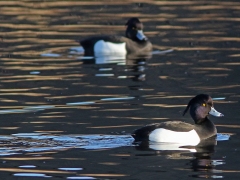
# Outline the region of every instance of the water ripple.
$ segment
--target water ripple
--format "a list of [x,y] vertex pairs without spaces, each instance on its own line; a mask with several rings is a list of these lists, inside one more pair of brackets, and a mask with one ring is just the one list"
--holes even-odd
[[[12,134],[12,137],[8,137],[0,136],[0,139],[2,139],[3,148],[0,148],[0,156],[5,156],[9,155],[18,154],[22,152],[36,152],[47,151],[62,150],[66,148],[77,148],[90,149],[88,150],[95,149],[108,149],[127,146],[136,146],[136,144],[133,144],[133,138],[129,135],[102,135],[98,134],[86,135],[56,135],[40,133],[20,133],[16,134]],[[193,148],[188,149],[179,147],[179,144],[163,143],[157,143],[151,142],[149,144],[149,148],[157,150],[190,150],[192,153],[197,151]],[[218,134],[216,141],[222,141],[229,140],[230,136],[226,134]],[[20,146],[24,144],[24,147]]]

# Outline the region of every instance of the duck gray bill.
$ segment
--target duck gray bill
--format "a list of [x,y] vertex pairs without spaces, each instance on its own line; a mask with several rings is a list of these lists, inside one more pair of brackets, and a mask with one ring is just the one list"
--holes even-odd
[[209,113],[210,114],[217,117],[223,117],[224,115],[216,110],[214,107],[211,107],[211,109]]

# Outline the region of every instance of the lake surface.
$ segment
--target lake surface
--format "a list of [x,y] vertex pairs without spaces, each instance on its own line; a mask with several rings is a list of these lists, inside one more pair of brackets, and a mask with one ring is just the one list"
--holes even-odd
[[[31,179],[127,179],[131,180],[146,179],[233,179],[240,179],[240,163],[238,159],[240,147],[239,139],[240,127],[239,107],[240,87],[239,75],[240,69],[239,54],[240,1],[148,1],[144,3],[128,0],[122,2],[106,0],[102,1],[83,1],[79,0],[63,1],[38,1],[24,0],[16,1],[0,1],[0,133],[0,175],[2,179],[16,179],[20,180]],[[146,124],[171,120],[180,120],[193,123],[188,114],[183,117],[182,113],[190,99],[200,93],[205,93],[213,96],[215,108],[226,116],[220,118],[210,117],[217,127],[219,133],[216,142],[201,147],[172,149],[164,144],[134,144],[130,134],[133,130]],[[110,34],[124,34],[125,24],[129,17],[139,17],[144,24],[144,31],[154,46],[153,57],[134,59],[128,58],[106,59],[95,59],[84,57],[77,41],[93,35]]]

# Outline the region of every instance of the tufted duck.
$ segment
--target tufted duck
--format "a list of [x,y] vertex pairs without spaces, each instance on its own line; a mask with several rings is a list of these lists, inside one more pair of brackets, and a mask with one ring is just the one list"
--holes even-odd
[[189,109],[190,114],[195,123],[195,125],[179,121],[171,121],[159,123],[151,124],[145,126],[141,128],[136,130],[132,133],[132,137],[137,141],[148,141],[159,142],[178,143],[188,145],[197,145],[202,140],[207,139],[211,137],[216,136],[217,132],[215,125],[208,119],[208,114],[219,117],[224,116],[213,108],[213,100],[209,95],[205,94],[200,94],[191,99],[183,113],[184,116]]
[[152,48],[152,44],[144,34],[143,31],[143,25],[138,18],[130,18],[126,24],[127,28],[126,29],[126,37],[120,36],[108,35],[110,36],[101,36],[91,37],[84,40],[80,41],[80,46],[81,44],[84,49],[85,53],[84,51],[85,56],[99,56],[114,55],[119,54],[121,57],[122,53],[124,55],[131,53],[133,53],[139,55],[144,55],[144,53],[148,53],[151,52]]

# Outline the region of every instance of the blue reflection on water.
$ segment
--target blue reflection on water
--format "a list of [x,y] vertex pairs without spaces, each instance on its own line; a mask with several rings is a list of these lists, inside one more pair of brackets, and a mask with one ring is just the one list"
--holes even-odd
[[[4,156],[22,153],[23,152],[32,152],[47,151],[62,150],[68,148],[99,149],[105,149],[121,147],[128,146],[138,146],[138,144],[133,144],[133,138],[129,135],[101,135],[97,134],[87,135],[58,135],[39,133],[19,133],[17,134],[13,134],[10,136],[0,136],[0,138],[2,141],[0,145],[0,156]],[[167,148],[172,145],[168,143],[158,143],[150,142],[151,147],[162,147],[157,150],[171,150]],[[230,135],[226,134],[217,134],[216,141],[222,141],[229,140]],[[179,145],[173,144],[177,147],[173,150],[183,150],[183,148],[179,148]],[[189,151],[193,151],[192,147]]]
[[224,134],[218,133],[216,139],[218,141],[225,141],[230,139],[230,135],[228,134]]
[[51,177],[53,176],[47,176],[46,174],[38,173],[16,173],[12,175],[15,176],[28,177],[48,177],[46,178]]
[[70,171],[74,171],[83,170],[83,168],[58,168],[59,170]]
[[36,166],[34,165],[21,165],[17,167],[21,168],[36,168]]
[[84,177],[76,176],[74,177],[67,177],[67,179],[75,180],[84,179],[84,180],[91,179],[95,179],[97,178],[89,177]]
[[136,97],[127,96],[123,96],[125,97],[112,97],[99,99],[95,101],[88,101],[74,102],[66,103],[66,105],[60,105],[56,106],[52,105],[45,105],[33,106],[25,107],[18,109],[10,109],[0,110],[0,114],[6,114],[21,113],[25,113],[41,111],[48,109],[55,109],[64,107],[69,106],[75,106],[88,105],[95,104],[97,102],[103,102],[114,101],[131,100],[135,98]]

